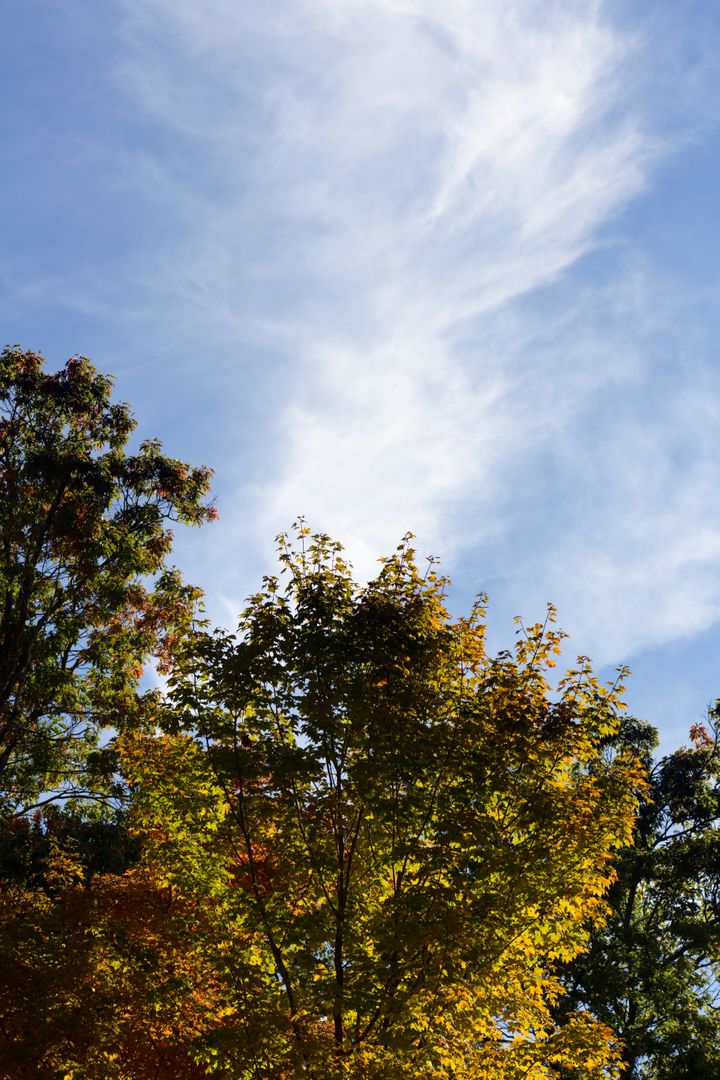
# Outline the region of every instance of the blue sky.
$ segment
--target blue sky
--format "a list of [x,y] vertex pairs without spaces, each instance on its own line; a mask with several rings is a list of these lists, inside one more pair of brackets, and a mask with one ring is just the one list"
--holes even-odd
[[662,728],[666,746],[678,741],[720,692],[720,411],[718,223],[720,207],[719,22],[713,3],[660,0],[631,4],[549,0],[277,0],[270,6],[231,0],[71,0],[66,5],[29,0],[6,11],[3,42],[0,299],[4,340],[41,350],[53,367],[79,351],[116,376],[117,394],[132,403],[143,435],[162,437],[170,453],[215,467],[219,523],[178,539],[176,560],[207,593],[212,619],[228,626],[273,560],[273,537],[299,514],[344,541],[361,574],[411,529],[422,552],[440,554],[456,585],[451,602],[459,611],[479,589],[490,593],[492,642],[507,644],[516,612],[533,621],[552,599],[571,638],[569,652],[590,654],[606,675],[620,661],[631,665],[630,706]]

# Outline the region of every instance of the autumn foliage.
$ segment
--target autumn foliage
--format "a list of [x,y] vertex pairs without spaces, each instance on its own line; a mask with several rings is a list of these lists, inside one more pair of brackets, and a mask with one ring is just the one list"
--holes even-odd
[[177,658],[164,720],[167,735],[123,739],[124,771],[133,785],[135,824],[144,837],[146,865],[180,895],[203,906],[213,930],[203,956],[216,972],[235,1029],[227,1049],[217,1046],[217,1068],[232,1077],[551,1077],[563,1066],[587,1077],[611,1075],[616,1051],[611,1031],[580,1012],[558,1026],[551,1008],[563,990],[554,970],[584,947],[590,923],[603,919],[614,851],[629,842],[643,774],[632,755],[604,755],[602,748],[617,727],[621,688],[599,686],[586,661],[549,683],[562,638],[551,621],[520,630],[515,651],[492,658],[485,651],[483,602],[465,618],[451,619],[442,600],[447,583],[433,572],[421,575],[406,542],[368,585],[355,585],[338,544],[300,529],[298,548],[281,539],[281,578],[268,578],[245,612],[238,634],[196,635]]
[[166,664],[175,629],[185,623],[196,595],[165,562],[172,543],[171,522],[199,524],[214,512],[203,502],[211,473],[164,456],[158,441],[144,441],[134,454],[127,449],[135,423],[126,404],[111,402],[112,382],[83,357],[74,357],[55,373],[46,373],[40,356],[14,347],[0,353],[0,811],[4,814],[27,813],[48,791],[63,798],[103,799],[111,789],[113,761],[98,751],[103,730],[137,721],[144,706],[138,687],[144,664],[153,655]]
[[[515,648],[492,656],[486,646],[484,597],[458,618],[445,606],[448,583],[431,564],[421,571],[408,536],[369,583],[356,582],[339,544],[298,524],[293,537],[279,537],[279,569],[249,601],[236,632],[209,632],[200,619],[199,593],[167,565],[173,522],[197,524],[216,516],[206,499],[210,473],[165,456],[156,440],[128,450],[134,423],[127,407],[111,401],[111,382],[82,357],[49,375],[37,355],[7,348],[0,359],[0,1055],[0,1077],[274,1080],[405,1080],[588,1080],[629,1075],[611,1010],[597,1003],[596,961],[618,918],[608,901],[624,893],[639,823],[656,821],[647,807],[649,759],[622,719],[622,678],[602,686],[584,657],[562,671],[554,610],[534,626],[518,622]],[[666,775],[687,777],[700,760],[715,769],[717,739],[698,726],[693,751]],[[149,662],[167,677],[167,690],[147,692],[140,679]],[[589,974],[587,997],[569,991],[572,972]],[[667,841],[684,818],[672,809]]]

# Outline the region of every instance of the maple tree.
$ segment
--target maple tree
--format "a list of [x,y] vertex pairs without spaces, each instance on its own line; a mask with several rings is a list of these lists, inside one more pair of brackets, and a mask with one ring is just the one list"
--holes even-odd
[[300,526],[297,546],[281,537],[282,575],[267,578],[243,615],[238,634],[198,632],[176,651],[162,735],[130,734],[121,739],[122,766],[133,791],[134,819],[145,844],[144,866],[180,900],[197,904],[209,926],[203,954],[223,1003],[224,1032],[195,1042],[195,1053],[212,1070],[233,1077],[551,1077],[566,1067],[575,1077],[612,1076],[619,1056],[611,1031],[583,1010],[556,1022],[551,1011],[562,991],[556,968],[584,948],[590,923],[603,917],[614,852],[630,841],[642,771],[633,753],[603,754],[603,746],[618,729],[622,687],[599,685],[586,660],[550,683],[562,636],[554,627],[552,610],[543,624],[520,628],[515,650],[490,657],[485,649],[483,600],[465,617],[452,620],[444,605],[445,580],[431,568],[422,576],[406,541],[367,585],[355,584],[339,545]]
[[32,885],[6,881],[1,884],[0,925],[0,1076],[7,1080],[24,1077],[95,1078],[99,1080],[198,1080],[209,1073],[193,1043],[200,1034],[205,1047],[216,1029],[223,1026],[222,997],[218,995],[217,976],[202,957],[204,923],[197,903],[180,900],[148,871],[136,870],[88,875],[88,863],[57,831],[58,820],[34,822],[43,855],[35,864]]
[[618,879],[610,891],[611,915],[605,926],[594,932],[590,950],[570,964],[564,976],[568,992],[561,1003],[566,1008],[588,1008],[616,1030],[622,1042],[622,1076],[628,1080],[712,1080],[720,1074],[720,1027],[718,1020],[720,973],[720,749],[717,706],[711,711],[708,725],[696,724],[691,729],[692,744],[652,761],[658,733],[648,724],[629,718],[613,738],[609,747],[627,746],[644,759],[649,775],[649,796],[640,809],[636,822],[634,846],[623,851],[618,861]]
[[142,696],[137,692],[143,663],[153,653],[160,664],[166,662],[174,631],[188,618],[196,595],[165,563],[172,541],[169,522],[199,523],[215,514],[205,502],[211,472],[165,456],[158,441],[145,441],[134,454],[126,448],[135,423],[127,405],[111,401],[112,381],[83,357],[74,357],[55,373],[45,372],[42,357],[15,347],[0,353],[0,817],[26,812],[40,801],[79,798],[104,800],[112,788],[115,761],[112,751],[100,746],[99,733],[110,727],[121,728],[142,712]]

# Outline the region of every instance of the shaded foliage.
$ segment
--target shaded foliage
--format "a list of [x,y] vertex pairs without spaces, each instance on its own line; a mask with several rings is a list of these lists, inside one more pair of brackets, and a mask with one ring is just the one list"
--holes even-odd
[[632,1080],[712,1080],[720,1075],[720,1024],[718,988],[720,949],[720,754],[717,707],[711,712],[708,726],[695,724],[691,730],[692,747],[679,749],[653,763],[656,733],[650,726],[630,719],[610,746],[630,746],[645,759],[649,776],[649,800],[640,807],[635,830],[635,847],[624,850],[618,862],[618,880],[609,894],[613,912],[605,927],[595,932],[590,951],[570,964],[566,978],[569,1008],[586,1007],[616,1030],[623,1043],[623,1077]]
[[139,839],[129,833],[126,813],[118,808],[110,815],[88,817],[81,808],[73,811],[52,804],[34,811],[32,815],[16,816],[0,823],[0,878],[4,883],[47,890],[46,873],[58,851],[72,852],[85,884],[89,885],[97,874],[121,874],[137,863],[140,852]]
[[168,522],[199,523],[215,513],[204,503],[210,472],[164,456],[157,441],[144,442],[133,455],[126,448],[135,424],[127,405],[111,401],[111,381],[82,357],[71,358],[58,372],[46,373],[39,355],[8,347],[0,355],[0,817],[21,813],[50,798],[105,798],[112,793],[114,758],[98,744],[101,732],[109,727],[122,728],[147,705],[137,691],[144,661],[150,654],[167,663],[175,627],[187,620],[195,595],[166,564],[172,538]]
[[87,868],[69,852],[55,845],[43,860],[42,889],[4,884],[0,894],[0,1076],[10,1079],[39,1077],[105,1080],[192,1080],[208,1074],[207,1066],[195,1051],[195,1039],[207,1049],[215,1031],[223,1028],[223,1004],[214,970],[202,959],[203,925],[195,903],[177,899],[172,890],[143,871],[101,874],[87,882]]

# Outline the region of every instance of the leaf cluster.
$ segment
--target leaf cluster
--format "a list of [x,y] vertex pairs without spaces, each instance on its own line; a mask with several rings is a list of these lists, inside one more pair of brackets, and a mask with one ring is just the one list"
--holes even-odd
[[163,455],[158,441],[147,441],[131,454],[127,445],[135,424],[127,405],[111,401],[112,382],[83,357],[73,357],[58,372],[46,373],[41,356],[15,347],[0,353],[0,815],[22,813],[48,798],[109,798],[108,778],[101,767],[99,735],[109,727],[119,728],[140,717],[145,707],[137,690],[145,661],[153,655],[166,663],[174,632],[186,623],[197,594],[165,566],[172,539],[168,522],[199,523],[215,513],[204,501],[211,473]]
[[720,954],[720,755],[717,705],[710,713],[708,725],[696,724],[691,730],[692,745],[665,756],[653,764],[651,754],[657,737],[650,727],[630,718],[613,741],[613,745],[634,745],[649,767],[649,796],[640,809],[635,826],[634,845],[623,852],[618,863],[618,879],[610,892],[611,916],[603,929],[595,932],[589,952],[572,963],[566,972],[567,1007],[587,1007],[617,1031],[624,1045],[623,1076],[633,1080],[707,1080],[720,1074],[720,1026],[718,1022],[718,981]]
[[168,734],[123,740],[124,769],[133,783],[135,815],[153,871],[185,897],[205,895],[216,924],[215,965],[243,978],[225,988],[238,1021],[233,1047],[244,1049],[244,1076],[471,1077],[549,1077],[564,1063],[573,1062],[584,1076],[609,1075],[615,1051],[609,1032],[581,1014],[558,1026],[550,1011],[561,990],[554,968],[584,948],[589,921],[602,919],[614,852],[629,842],[643,772],[632,754],[604,755],[603,744],[618,730],[621,686],[601,687],[585,660],[550,684],[561,640],[550,611],[544,624],[520,629],[515,651],[492,658],[485,651],[483,598],[466,618],[452,620],[443,602],[447,582],[431,567],[421,575],[408,538],[368,584],[356,584],[339,545],[299,524],[295,544],[283,535],[278,543],[282,571],[251,598],[236,635],[198,633],[177,650],[163,724]]

